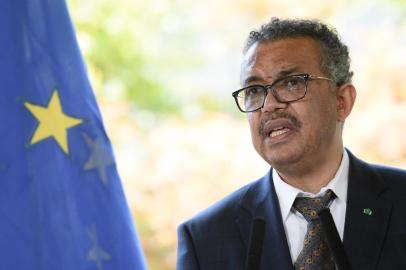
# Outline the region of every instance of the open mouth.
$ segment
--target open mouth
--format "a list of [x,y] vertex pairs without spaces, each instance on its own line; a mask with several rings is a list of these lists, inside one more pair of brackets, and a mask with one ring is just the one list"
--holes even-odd
[[288,132],[290,129],[286,127],[280,126],[282,127],[278,127],[273,129],[269,132],[268,136],[272,138],[279,136]]
[[298,131],[301,127],[301,123],[293,117],[282,117],[284,118],[270,119],[265,120],[260,124],[259,131],[260,135],[261,133],[262,138],[268,141],[268,143],[279,143],[287,140]]

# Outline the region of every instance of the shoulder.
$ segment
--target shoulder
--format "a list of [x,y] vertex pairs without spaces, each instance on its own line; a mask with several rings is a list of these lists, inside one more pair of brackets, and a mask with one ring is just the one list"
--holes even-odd
[[387,166],[386,165],[369,163],[360,159],[355,156],[347,149],[350,159],[350,170],[355,171],[359,174],[365,177],[372,177],[377,178],[384,183],[388,185],[395,184],[406,185],[406,170],[398,168]]
[[387,178],[388,179],[403,179],[403,181],[406,181],[406,170],[398,168],[388,166],[377,164],[370,164],[371,167],[379,174],[383,177]]
[[362,160],[361,160],[350,154],[350,158],[352,165],[350,163],[350,174],[351,172],[355,175],[360,179],[364,179],[362,183],[369,186],[381,187],[393,198],[402,198],[406,199],[406,170],[385,165],[379,164],[368,163]]
[[203,230],[207,229],[212,230],[215,228],[228,228],[227,224],[234,222],[235,215],[238,210],[244,203],[251,194],[258,194],[258,189],[261,189],[263,185],[263,182],[268,180],[268,176],[265,176],[244,186],[228,195],[202,211],[190,219],[181,224],[180,227],[186,226],[190,230]]
[[381,164],[378,164],[368,163],[364,161],[357,159],[357,163],[368,168],[373,174],[374,176],[379,178],[385,183],[390,186],[391,185],[395,185],[406,186],[406,170]]
[[[237,221],[237,217],[242,217],[242,215],[251,215],[250,210],[255,207],[262,196],[266,193],[269,186],[269,177],[265,176],[258,180],[246,185],[220,200],[182,224],[178,228],[178,250],[177,269],[236,269],[243,264],[244,252],[244,248],[241,239],[240,227]],[[234,258],[231,260],[226,258]]]
[[378,164],[369,164],[369,165],[380,178],[387,184],[389,188],[394,189],[401,189],[397,191],[403,192],[406,196],[406,170]]

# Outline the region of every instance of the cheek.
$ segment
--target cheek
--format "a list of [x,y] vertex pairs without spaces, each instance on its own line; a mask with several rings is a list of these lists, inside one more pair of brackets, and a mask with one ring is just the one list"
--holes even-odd
[[255,147],[260,143],[259,127],[260,125],[260,118],[258,113],[249,113],[248,112],[247,117],[249,123],[252,141]]
[[325,99],[324,101],[320,101],[323,106],[320,106],[320,104],[314,104],[313,109],[307,112],[307,124],[309,132],[315,136],[322,137],[326,136],[330,136],[333,131],[336,124],[337,115],[333,102],[327,102]]
[[[311,101],[308,112],[312,115],[313,118],[317,118],[322,121],[334,117],[336,117],[336,109],[337,105],[335,101],[334,96],[332,93],[323,93],[314,97]],[[321,89],[319,90],[330,91],[327,89]]]
[[335,126],[336,122],[337,121],[339,116],[338,115],[336,108],[337,104],[333,101],[328,100],[331,102],[324,102],[325,106],[321,108],[320,115],[321,119],[324,123],[326,125],[331,126]]
[[311,137],[319,136],[319,133],[322,133],[324,129],[329,126],[328,122],[332,120],[328,120],[332,117],[332,112],[328,108],[327,104],[321,106],[320,100],[316,99],[308,99],[307,103],[297,104],[302,106],[294,106],[295,115],[302,124],[302,128],[300,129],[300,133],[304,136],[306,141],[311,139]]

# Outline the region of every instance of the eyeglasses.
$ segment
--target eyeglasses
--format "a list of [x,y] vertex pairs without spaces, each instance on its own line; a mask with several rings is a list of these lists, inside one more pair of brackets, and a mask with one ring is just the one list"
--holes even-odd
[[234,92],[232,94],[238,107],[241,112],[252,112],[261,109],[264,105],[267,95],[270,90],[275,99],[280,103],[286,103],[296,101],[304,98],[307,92],[307,85],[309,80],[323,80],[334,81],[331,79],[326,77],[314,76],[307,74],[300,74],[296,75],[290,75],[277,80],[270,85],[250,85]]

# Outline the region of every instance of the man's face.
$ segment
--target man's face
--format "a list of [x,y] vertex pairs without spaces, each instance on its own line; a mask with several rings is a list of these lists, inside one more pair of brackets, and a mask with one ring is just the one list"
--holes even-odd
[[[338,119],[337,110],[337,100],[328,80],[309,80],[306,95],[303,99],[289,103],[278,103],[269,91],[263,108],[247,114],[253,143],[256,150],[268,163],[278,170],[307,170],[329,156],[333,152],[342,147],[341,136],[341,126]],[[311,38],[299,37],[297,38],[290,38],[274,41],[265,41],[252,46],[246,54],[242,65],[241,78],[242,86],[256,84],[267,85],[284,76],[298,74],[307,74],[326,77],[320,67],[321,58],[319,44]]]

